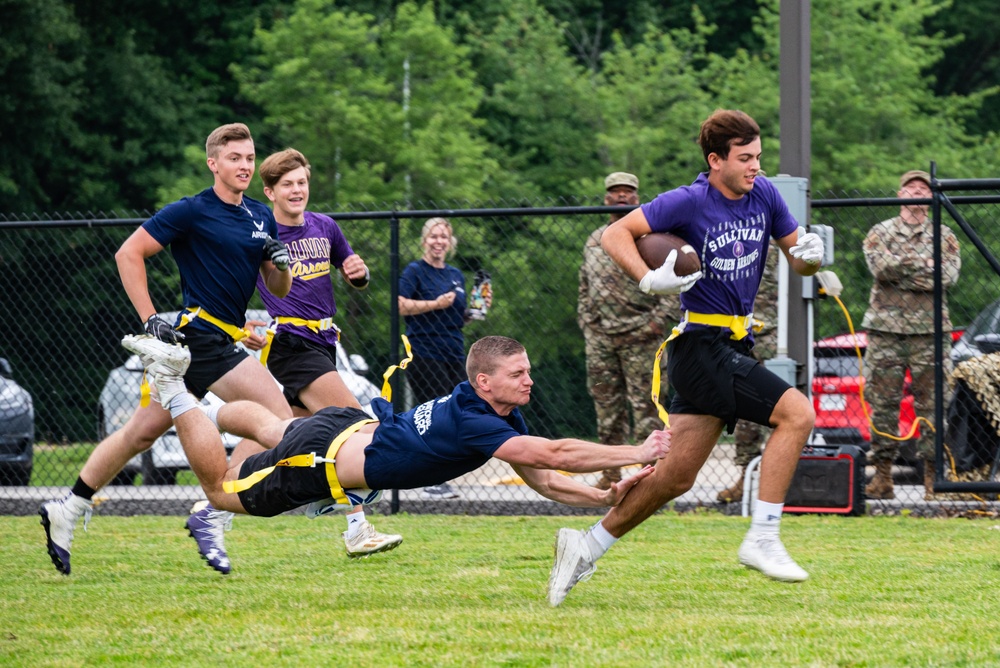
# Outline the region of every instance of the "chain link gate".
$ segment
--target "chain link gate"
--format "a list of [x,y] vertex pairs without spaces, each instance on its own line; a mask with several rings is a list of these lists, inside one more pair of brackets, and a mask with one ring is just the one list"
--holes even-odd
[[[109,406],[135,405],[139,396],[121,376],[136,377],[119,342],[123,334],[140,332],[140,324],[119,282],[113,253],[148,213],[129,218],[79,216],[62,220],[0,221],[0,301],[5,333],[0,351],[10,368],[0,368],[30,395],[34,407],[33,434],[13,440],[0,436],[0,513],[28,514],[72,484],[97,441],[128,417],[109,413]],[[533,435],[596,439],[594,404],[587,392],[582,335],[575,320],[578,276],[584,242],[592,231],[605,223],[611,207],[539,206],[510,208],[363,211],[334,215],[351,244],[371,268],[372,282],[365,292],[350,291],[340,279],[334,279],[343,345],[348,353],[362,356],[369,370],[358,371],[378,387],[382,370],[398,362],[402,353],[397,334],[405,330],[394,306],[393,271],[420,257],[420,229],[425,219],[439,215],[451,220],[460,243],[451,263],[461,269],[469,282],[479,268],[491,273],[495,300],[486,320],[469,322],[464,331],[466,346],[487,333],[511,336],[524,343],[533,365],[533,401],[522,411]],[[567,507],[547,501],[519,482],[505,464],[495,462],[454,482],[461,499],[429,502],[419,499],[419,490],[403,490],[379,503],[379,511],[510,514],[572,514],[601,512]],[[892,198],[814,200],[812,221],[836,228],[836,271],[844,285],[843,299],[855,323],[861,323],[872,281],[861,252],[861,241],[871,226],[898,213],[899,201]],[[193,473],[183,467],[157,471],[148,453],[134,460],[114,483],[97,494],[108,499],[101,513],[184,513],[202,495]],[[997,278],[985,256],[954,225],[962,243],[962,278],[949,296],[953,320],[959,328],[970,324],[1000,298]],[[716,495],[740,475],[731,438],[722,438],[691,491],[675,501],[675,507],[716,506]],[[993,256],[1000,250],[1000,232],[995,224],[1000,198],[950,198]],[[168,251],[147,260],[151,297],[159,309],[174,310],[180,305],[179,277]],[[844,316],[832,299],[815,301],[815,338],[821,342],[848,331]],[[897,466],[899,504],[912,505],[924,499],[917,466],[906,460]],[[12,415],[24,401],[4,391],[0,414]],[[405,371],[397,373],[396,406],[406,408]],[[849,368],[854,350],[844,350],[839,363],[845,376],[858,374]],[[29,438],[28,464],[15,461]],[[991,463],[989,442],[974,448]],[[1000,314],[985,328],[1000,332]],[[864,422],[864,415],[850,415],[852,425]],[[257,296],[249,307],[263,308]],[[600,474],[580,477],[593,483]]]

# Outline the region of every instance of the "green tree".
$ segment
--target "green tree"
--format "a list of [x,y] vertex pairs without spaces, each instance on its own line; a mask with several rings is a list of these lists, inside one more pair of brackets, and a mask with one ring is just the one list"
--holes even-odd
[[589,73],[574,61],[566,46],[564,25],[558,22],[535,0],[514,0],[490,33],[470,36],[481,82],[488,92],[479,113],[487,122],[483,132],[498,151],[494,154],[507,171],[516,174],[516,179],[528,189],[525,194],[538,193],[553,196],[574,195],[573,186],[581,174],[591,175],[602,171],[595,140],[599,118]]
[[476,134],[480,123],[472,114],[481,96],[461,45],[456,44],[450,31],[436,24],[431,6],[404,2],[397,8],[393,22],[377,25],[372,16],[337,10],[329,0],[300,0],[289,18],[277,21],[272,29],[257,31],[254,42],[257,53],[250,66],[234,67],[246,96],[259,101],[276,136],[305,152],[314,166],[312,185],[314,202],[333,207],[348,201],[360,204],[431,201],[443,198],[473,198],[497,167],[486,155],[487,143]]
[[75,117],[83,103],[83,87],[80,77],[84,69],[84,54],[79,45],[81,30],[69,5],[59,0],[3,0],[0,5],[3,16],[3,38],[0,42],[0,155],[0,212],[30,213],[47,206],[56,199],[49,193],[49,181],[55,172],[62,175],[70,168],[65,156],[65,144],[79,141],[81,129]]
[[[704,167],[704,160],[696,141],[699,125],[714,107],[709,94],[701,84],[701,72],[709,55],[705,50],[713,29],[697,16],[697,28],[693,31],[678,29],[666,34],[652,28],[641,41],[630,48],[618,37],[604,57],[604,69],[597,80],[596,93],[602,109],[602,131],[597,134],[604,169],[598,176],[613,170],[629,170],[639,176],[644,200],[664,190],[691,182]],[[594,181],[593,192],[601,192],[599,181]]]

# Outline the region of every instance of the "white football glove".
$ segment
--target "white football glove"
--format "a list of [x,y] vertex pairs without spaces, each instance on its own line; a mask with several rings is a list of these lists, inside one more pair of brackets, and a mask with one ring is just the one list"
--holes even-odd
[[798,229],[799,234],[797,244],[789,249],[789,253],[794,257],[802,260],[808,264],[812,265],[816,265],[820,264],[824,256],[824,247],[822,239],[817,233],[806,233],[804,228],[800,227]]
[[677,294],[689,290],[703,275],[701,271],[682,277],[676,275],[674,269],[677,257],[677,250],[673,249],[667,256],[662,266],[657,269],[648,271],[639,283],[639,287],[642,292],[649,294]]

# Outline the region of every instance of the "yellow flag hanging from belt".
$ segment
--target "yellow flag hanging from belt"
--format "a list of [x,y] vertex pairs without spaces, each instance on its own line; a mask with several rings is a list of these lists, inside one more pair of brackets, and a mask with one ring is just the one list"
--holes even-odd
[[383,375],[383,384],[381,392],[382,398],[391,402],[392,389],[389,380],[393,373],[398,369],[405,369],[413,358],[411,346],[406,335],[401,335],[405,350],[406,357],[400,361],[398,365],[393,365],[386,369]]

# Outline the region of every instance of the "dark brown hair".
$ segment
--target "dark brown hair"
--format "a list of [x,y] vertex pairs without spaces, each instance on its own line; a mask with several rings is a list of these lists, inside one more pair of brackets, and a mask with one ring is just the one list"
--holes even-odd
[[727,158],[731,145],[744,146],[752,142],[760,136],[760,129],[756,121],[744,112],[736,110],[717,109],[702,123],[698,140],[707,164],[709,154],[715,153],[723,159]]

